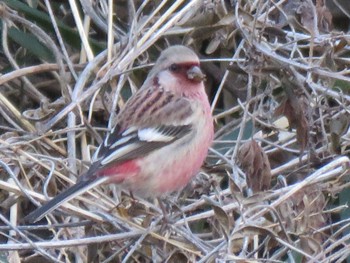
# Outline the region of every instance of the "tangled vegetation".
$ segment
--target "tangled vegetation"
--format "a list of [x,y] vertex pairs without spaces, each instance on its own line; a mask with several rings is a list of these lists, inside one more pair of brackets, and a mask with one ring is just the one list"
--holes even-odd
[[[55,262],[276,262],[344,262],[350,255],[350,212],[347,206],[350,194],[349,129],[350,81],[349,70],[350,38],[348,31],[350,18],[347,1],[329,1],[327,7],[323,0],[236,0],[106,1],[1,0],[0,5],[1,50],[0,55],[0,164],[1,232],[0,257],[5,262],[37,262],[47,260]],[[21,219],[50,196],[54,196],[75,182],[77,177],[87,169],[94,151],[113,124],[116,115],[127,100],[141,85],[154,61],[165,47],[180,43],[193,48],[200,57],[203,69],[207,76],[206,86],[211,102],[215,123],[215,140],[201,173],[183,190],[163,198],[169,212],[165,220],[157,202],[150,200],[135,199],[114,185],[101,186],[64,205],[34,225],[25,224]]]

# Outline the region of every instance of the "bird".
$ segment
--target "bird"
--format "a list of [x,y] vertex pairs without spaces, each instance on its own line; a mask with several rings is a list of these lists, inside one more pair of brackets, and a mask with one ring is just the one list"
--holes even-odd
[[201,70],[199,58],[193,50],[183,45],[174,45],[163,50],[141,87],[130,98],[119,112],[114,126],[93,155],[91,164],[87,172],[80,176],[76,183],[24,217],[25,222],[35,223],[64,203],[89,190],[101,184],[110,183],[116,184],[123,190],[129,191],[134,195],[146,198],[151,197],[160,197],[182,189],[199,171],[208,153],[209,148],[213,142],[214,132],[213,118],[208,97],[206,93],[204,83],[206,76]]

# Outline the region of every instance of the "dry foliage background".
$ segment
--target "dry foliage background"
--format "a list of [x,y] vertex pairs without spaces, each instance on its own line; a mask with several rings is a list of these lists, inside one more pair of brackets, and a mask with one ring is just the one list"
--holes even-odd
[[[0,77],[0,223],[0,257],[2,262],[165,262],[224,262],[228,261],[277,262],[344,262],[350,253],[350,214],[347,204],[350,195],[349,180],[349,136],[350,38],[348,34],[350,6],[347,1],[298,0],[174,1],[96,1],[2,0],[0,7],[1,30]],[[152,63],[167,45],[182,43],[193,48],[200,55],[207,78],[206,88],[211,99],[216,128],[215,141],[202,172],[182,191],[165,198],[169,210],[168,223],[164,222],[159,206],[151,200],[134,200],[126,193],[120,194],[116,186],[102,186],[65,205],[35,225],[26,225],[20,220],[47,198],[67,188],[88,165],[92,153],[110,127],[116,114],[130,96],[143,82]]]

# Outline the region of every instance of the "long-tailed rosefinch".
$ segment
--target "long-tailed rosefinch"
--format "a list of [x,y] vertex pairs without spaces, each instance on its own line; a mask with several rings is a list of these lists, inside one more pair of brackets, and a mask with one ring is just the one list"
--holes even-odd
[[77,183],[25,217],[26,222],[33,222],[37,221],[61,204],[90,189],[102,183],[112,183],[119,184],[122,189],[128,190],[137,195],[146,197],[157,196],[180,189],[197,173],[206,157],[208,149],[213,139],[213,122],[210,107],[203,83],[205,76],[200,69],[198,56],[187,47],[177,45],[170,47],[162,52],[154,67],[149,74],[142,87],[128,101],[117,117],[116,125],[97,150],[94,156],[92,165],[86,173],[80,177]]

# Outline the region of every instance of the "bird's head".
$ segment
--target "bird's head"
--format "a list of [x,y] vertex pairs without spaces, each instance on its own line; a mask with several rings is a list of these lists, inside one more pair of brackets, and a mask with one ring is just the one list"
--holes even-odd
[[156,63],[154,67],[150,73],[148,78],[155,84],[160,84],[163,88],[182,93],[193,92],[204,87],[203,82],[205,79],[205,74],[201,71],[199,59],[197,55],[190,49],[184,46],[179,45],[175,45],[168,48],[162,52]]

